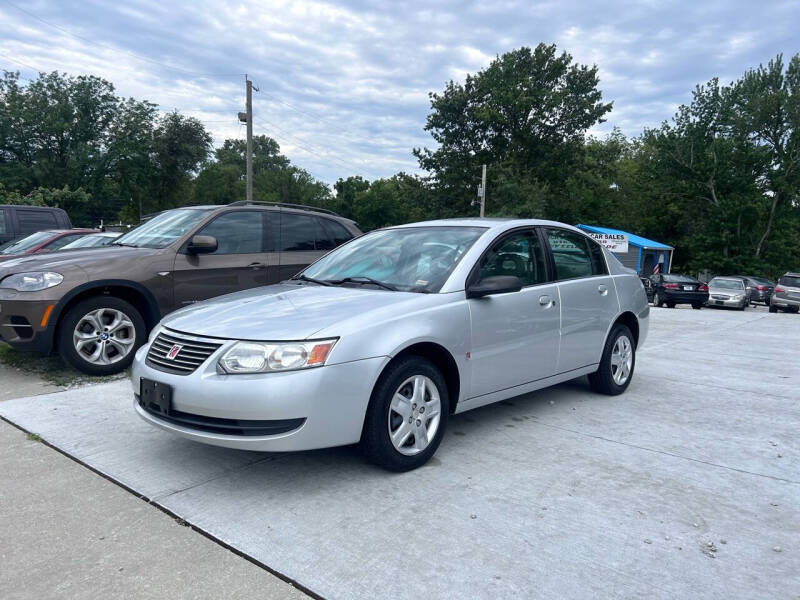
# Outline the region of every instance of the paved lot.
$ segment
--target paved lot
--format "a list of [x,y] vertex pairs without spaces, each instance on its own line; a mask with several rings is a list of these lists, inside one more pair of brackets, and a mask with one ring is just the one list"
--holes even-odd
[[800,422],[800,316],[753,310],[745,312],[653,308],[650,339],[640,355],[635,378],[627,394],[616,398],[595,396],[581,380],[457,416],[431,465],[411,473],[393,476],[364,464],[352,448],[275,456],[206,447],[172,437],[145,425],[132,412],[130,391],[123,382],[0,403],[0,414],[248,555],[328,598],[371,598],[385,596],[454,597],[695,597],[800,598],[800,444],[796,431]]

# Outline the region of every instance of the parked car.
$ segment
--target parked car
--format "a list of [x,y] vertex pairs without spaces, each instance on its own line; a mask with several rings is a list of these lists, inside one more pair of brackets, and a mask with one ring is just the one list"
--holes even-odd
[[694,309],[701,309],[708,299],[709,295],[708,286],[695,278],[686,275],[674,274],[663,274],[659,273],[649,276],[652,283],[652,293],[651,300],[654,306],[658,307],[665,305],[670,308],[674,308],[678,304],[691,304]]
[[748,297],[744,282],[741,278],[735,277],[714,277],[708,284],[709,294],[707,306],[712,307],[718,307],[735,308],[740,310],[744,310],[748,304]]
[[373,231],[342,246],[282,284],[225,296],[179,310],[163,319],[137,354],[131,371],[136,411],[145,421],[180,436],[212,445],[262,451],[295,451],[361,442],[368,459],[390,470],[403,471],[425,464],[442,440],[449,416],[587,374],[593,390],[611,395],[624,393],[634,373],[636,352],[647,336],[649,308],[639,277],[579,229],[558,223],[534,220],[455,219],[413,224]]
[[122,235],[117,232],[101,232],[98,233],[86,235],[71,242],[61,248],[61,251],[78,249],[81,248],[93,248],[105,246],[109,244]]
[[749,304],[762,303],[768,306],[775,284],[768,280],[763,278],[751,276],[735,276],[745,283]]
[[39,231],[51,229],[72,229],[72,224],[66,212],[59,208],[21,205],[0,205],[0,245],[22,238]]
[[779,310],[796,313],[800,310],[800,273],[796,273],[788,272],[781,277],[774,289],[770,301],[769,312],[776,312]]
[[652,302],[653,297],[655,290],[652,280],[648,277],[644,277],[640,276],[640,280],[645,290],[648,302]]
[[23,238],[0,247],[0,261],[6,261],[26,255],[53,252],[61,249],[66,245],[75,241],[89,234],[99,233],[96,229],[68,229],[66,230],[46,230],[33,233]]
[[105,246],[89,251],[75,250],[0,262],[0,337],[13,347],[48,353],[55,349],[66,361],[85,373],[100,375],[121,372],[131,363],[134,351],[146,341],[149,330],[165,315],[174,309],[222,294],[274,283],[288,278],[336,246],[361,233],[352,221],[319,208],[237,203],[229,206],[199,206],[165,211]]

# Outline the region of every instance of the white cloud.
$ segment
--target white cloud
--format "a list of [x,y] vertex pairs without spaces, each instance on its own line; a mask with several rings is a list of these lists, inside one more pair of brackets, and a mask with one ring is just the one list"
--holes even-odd
[[[248,72],[261,90],[254,98],[256,132],[274,136],[291,159],[326,181],[357,173],[373,178],[417,169],[410,149],[433,143],[423,128],[429,107],[428,92],[441,90],[450,78],[458,80],[487,66],[496,55],[523,45],[554,42],[581,63],[599,65],[603,99],[615,101],[607,122],[591,130],[601,135],[617,125],[630,136],[671,117],[677,105],[689,99],[692,88],[716,75],[738,74],[783,52],[788,55],[797,51],[794,26],[800,19],[800,7],[795,3],[761,4],[757,11],[745,0],[643,4],[613,0],[607,3],[504,0],[495,2],[355,0],[196,0],[65,3],[54,0],[0,3],[0,68],[20,69],[29,78],[34,68],[101,75],[114,83],[120,94],[155,101],[165,110],[179,109],[203,120],[217,142],[244,135],[235,118],[244,101],[243,73]],[[13,5],[86,39],[82,41],[17,9]]]

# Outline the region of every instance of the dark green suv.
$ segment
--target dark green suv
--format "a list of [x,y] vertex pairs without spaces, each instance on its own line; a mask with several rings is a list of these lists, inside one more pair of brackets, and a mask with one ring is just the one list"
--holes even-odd
[[202,206],[173,209],[159,214],[107,246],[86,251],[66,251],[51,255],[14,259],[0,263],[0,338],[13,347],[47,353],[56,350],[66,361],[85,373],[99,375],[119,373],[131,363],[135,350],[145,342],[151,328],[168,312],[186,305],[236,291],[272,284],[289,278],[327,252],[361,233],[354,222],[329,211],[297,205],[240,202],[225,206]]

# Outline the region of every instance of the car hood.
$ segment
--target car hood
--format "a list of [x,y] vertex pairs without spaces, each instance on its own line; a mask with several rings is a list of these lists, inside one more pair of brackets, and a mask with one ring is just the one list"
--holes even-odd
[[160,324],[171,329],[188,334],[228,339],[271,341],[308,339],[321,330],[354,318],[369,319],[369,313],[407,303],[412,304],[424,300],[426,294],[395,292],[363,287],[359,288],[338,286],[298,285],[284,283],[230,294],[180,309],[164,318]]
[[56,271],[60,268],[77,266],[86,268],[95,265],[108,265],[119,259],[125,259],[136,260],[160,252],[160,250],[122,246],[106,246],[88,250],[84,249],[68,250],[44,254],[24,255],[0,262],[0,276],[25,271]]

